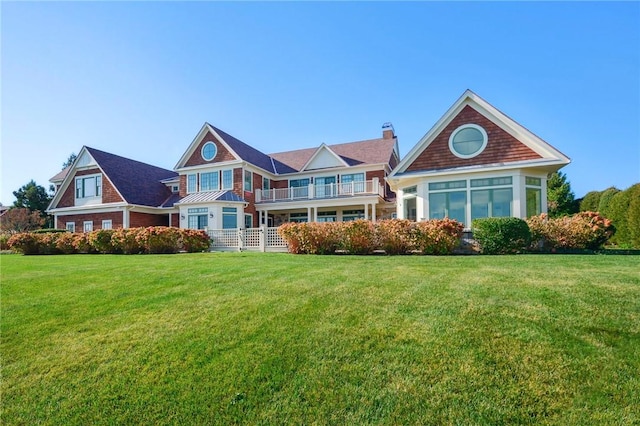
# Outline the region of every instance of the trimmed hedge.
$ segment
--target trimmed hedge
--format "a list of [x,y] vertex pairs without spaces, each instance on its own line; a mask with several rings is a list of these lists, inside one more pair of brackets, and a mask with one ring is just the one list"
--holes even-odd
[[296,254],[331,254],[341,251],[351,254],[370,254],[382,250],[387,254],[406,254],[419,252],[425,254],[451,254],[460,243],[463,229],[463,225],[455,220],[444,219],[415,222],[396,219],[380,221],[376,223],[361,219],[347,222],[313,223],[288,223],[278,227],[278,232],[287,242],[289,252]]
[[472,223],[474,240],[475,238],[483,254],[508,254],[517,253],[523,251],[530,245],[531,235],[527,222],[522,219],[511,217],[497,217],[495,218],[487,218],[475,219]]
[[208,250],[210,243],[210,239],[206,232],[202,231],[169,227],[149,227],[145,228],[135,228],[107,230],[98,230],[87,233],[51,232],[45,233],[37,233],[33,232],[16,234],[9,238],[7,245],[13,250],[27,255],[40,254],[108,253],[113,254],[141,254],[164,253],[176,253],[180,251],[197,252]]

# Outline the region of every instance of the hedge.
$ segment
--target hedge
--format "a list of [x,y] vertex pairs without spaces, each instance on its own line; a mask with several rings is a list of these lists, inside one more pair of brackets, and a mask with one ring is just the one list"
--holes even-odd
[[396,219],[380,221],[376,223],[362,219],[348,222],[312,223],[288,223],[278,227],[278,232],[287,242],[289,252],[297,254],[332,254],[340,251],[352,254],[371,254],[378,251],[383,251],[387,254],[407,254],[412,253],[435,254],[451,254],[460,243],[463,227],[462,223],[449,219],[441,219],[418,222]]
[[593,250],[601,248],[615,231],[611,221],[605,218],[596,212],[581,212],[571,216],[556,218],[550,218],[545,214],[528,218],[527,223],[532,235],[532,249],[536,250],[573,249],[589,249]]
[[210,247],[210,237],[203,231],[165,227],[148,227],[146,228],[135,228],[107,230],[98,230],[87,233],[54,232],[42,233],[31,232],[16,234],[10,237],[7,243],[8,247],[17,252],[29,255],[38,254],[61,254],[94,253],[127,254],[176,253],[180,251],[195,252],[205,251]]
[[474,238],[477,242],[483,254],[509,254],[521,252],[530,246],[531,234],[527,223],[522,219],[511,217],[497,217],[495,218],[482,218],[473,220],[472,225]]

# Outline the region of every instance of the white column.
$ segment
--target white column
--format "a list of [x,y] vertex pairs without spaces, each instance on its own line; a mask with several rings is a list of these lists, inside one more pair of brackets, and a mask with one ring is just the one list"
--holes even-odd
[[311,207],[308,207],[307,210],[307,220],[308,222],[312,222],[313,221],[311,215]]
[[372,222],[376,223],[376,205],[374,204],[372,204]]
[[364,207],[364,219],[367,220],[368,218],[368,204],[365,204]]

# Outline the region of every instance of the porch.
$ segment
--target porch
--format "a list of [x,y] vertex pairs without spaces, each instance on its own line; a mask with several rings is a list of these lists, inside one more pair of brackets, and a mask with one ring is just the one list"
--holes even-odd
[[385,193],[385,189],[378,178],[367,181],[357,181],[319,185],[311,184],[298,187],[277,188],[266,190],[260,189],[256,189],[255,194],[255,203],[259,204],[296,201],[315,199],[349,198],[375,195],[384,198]]

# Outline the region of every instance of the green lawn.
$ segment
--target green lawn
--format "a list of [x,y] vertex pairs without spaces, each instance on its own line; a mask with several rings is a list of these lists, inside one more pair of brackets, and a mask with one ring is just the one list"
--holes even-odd
[[93,424],[430,424],[639,424],[640,416],[640,256],[523,256],[416,257],[299,256],[284,254],[206,253],[183,255],[112,256],[108,255],[45,256],[0,255],[1,289],[2,424],[88,425]]

